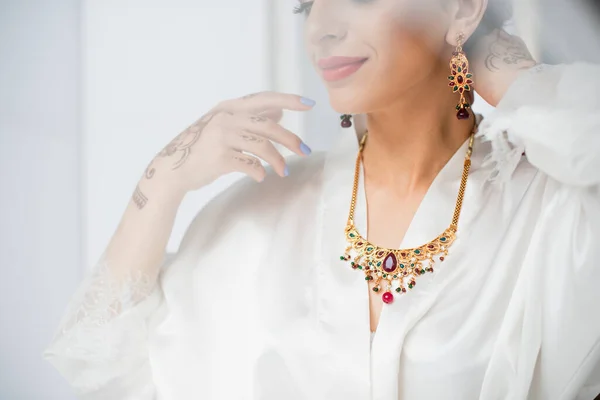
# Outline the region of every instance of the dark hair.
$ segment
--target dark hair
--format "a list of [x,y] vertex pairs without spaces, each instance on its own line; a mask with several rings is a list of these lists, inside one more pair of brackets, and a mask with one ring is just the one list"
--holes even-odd
[[506,22],[512,18],[513,11],[511,1],[509,0],[489,0],[487,9],[478,28],[464,45],[465,51],[468,52],[479,40],[481,38],[488,35],[496,29],[501,29]]

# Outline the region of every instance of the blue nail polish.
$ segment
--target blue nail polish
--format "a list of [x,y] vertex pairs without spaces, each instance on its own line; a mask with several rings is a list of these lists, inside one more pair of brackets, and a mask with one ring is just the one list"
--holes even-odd
[[286,178],[289,174],[289,170],[287,165],[286,164],[284,172],[284,176],[286,176]]
[[313,107],[316,103],[317,102],[313,100],[305,97],[302,97],[300,100],[302,104]]
[[312,151],[306,144],[302,142],[300,146],[301,151],[306,155],[310,155]]

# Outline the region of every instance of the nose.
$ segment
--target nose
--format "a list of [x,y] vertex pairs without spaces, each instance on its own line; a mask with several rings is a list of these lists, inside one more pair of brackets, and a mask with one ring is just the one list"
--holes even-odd
[[338,0],[316,0],[313,4],[309,17],[306,22],[306,27],[308,39],[313,46],[325,46],[339,41],[344,39],[347,33],[347,22],[344,18],[344,8]]

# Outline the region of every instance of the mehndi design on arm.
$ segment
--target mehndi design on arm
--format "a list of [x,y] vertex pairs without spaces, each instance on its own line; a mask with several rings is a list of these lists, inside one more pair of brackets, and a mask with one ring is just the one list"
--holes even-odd
[[535,61],[523,41],[518,37],[509,35],[509,34],[501,30],[499,30],[497,34],[497,39],[490,44],[488,57],[486,57],[485,64],[487,69],[493,72],[501,70],[501,63],[516,65],[524,63],[520,68],[525,69],[535,65]]
[[148,199],[144,194],[139,187],[140,186],[136,186],[135,190],[132,196],[132,199],[134,203],[140,210],[144,208],[148,201]]
[[[211,120],[215,114],[207,114],[200,119],[177,136],[162,150],[155,156],[164,158],[176,156],[178,159],[174,163],[172,167],[173,170],[182,166],[186,161],[190,155],[192,146],[197,142],[204,128]],[[154,159],[145,171],[145,177],[148,179],[152,179],[156,171],[157,170],[153,167]]]

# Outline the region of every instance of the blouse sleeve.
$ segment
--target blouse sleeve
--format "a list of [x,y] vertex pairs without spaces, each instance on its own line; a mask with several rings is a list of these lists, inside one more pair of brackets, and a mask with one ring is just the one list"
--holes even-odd
[[488,160],[496,165],[494,179],[507,180],[518,164],[524,151],[529,162],[543,172],[560,182],[570,185],[584,187],[600,184],[600,66],[584,63],[576,63],[568,65],[539,65],[521,74],[511,86],[494,111],[480,125],[480,134],[492,142],[493,151]]
[[100,260],[80,284],[70,301],[52,341],[43,353],[43,357],[55,367],[82,399],[94,399],[147,400],[154,399],[154,390],[148,361],[147,338],[147,328],[148,318],[158,307],[162,300],[162,291],[156,277],[172,256],[167,255],[159,271],[142,271],[133,269],[123,276],[114,276],[103,255]]
[[523,268],[533,268],[535,278],[530,282],[528,304],[539,309],[539,352],[535,367],[535,384],[530,399],[592,400],[600,391],[600,95],[600,66],[579,63],[553,66],[541,65],[523,73],[511,87],[494,112],[481,123],[479,134],[492,142],[492,151],[488,161],[495,163],[495,174],[489,179],[506,181],[524,157],[544,175],[540,179],[545,185],[532,239],[528,246],[528,255]]
[[115,274],[103,255],[95,266],[86,276],[71,299],[52,341],[43,352],[43,357],[57,369],[75,391],[79,398],[85,400],[155,400],[157,393],[150,362],[149,345],[150,334],[161,316],[157,314],[167,300],[161,284],[166,276],[188,266],[191,259],[195,259],[205,249],[210,247],[219,229],[227,229],[224,218],[246,201],[251,188],[257,191],[261,189],[251,178],[245,177],[215,196],[199,211],[186,230],[176,254],[167,254],[156,270],[143,271],[134,267],[125,274],[121,271]]

